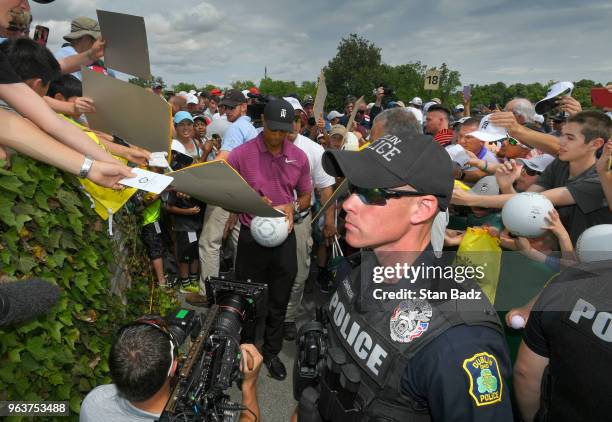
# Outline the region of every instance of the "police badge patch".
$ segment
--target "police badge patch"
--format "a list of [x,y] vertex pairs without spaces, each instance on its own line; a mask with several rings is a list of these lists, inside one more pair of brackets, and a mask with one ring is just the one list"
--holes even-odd
[[402,301],[395,309],[392,314],[390,320],[390,336],[393,341],[404,343],[408,343],[418,338],[428,329],[430,320],[432,316],[432,307],[427,301],[419,299]]
[[468,376],[470,385],[469,388],[469,394],[473,399],[477,406],[483,406],[501,402],[503,389],[503,381],[499,370],[499,366],[495,356],[485,352],[481,352],[474,355],[470,358],[464,360],[463,367]]

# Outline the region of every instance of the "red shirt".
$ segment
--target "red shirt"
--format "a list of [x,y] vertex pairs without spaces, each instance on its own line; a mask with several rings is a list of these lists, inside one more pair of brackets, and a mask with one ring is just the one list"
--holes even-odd
[[[274,206],[290,203],[294,200],[294,191],[301,193],[312,191],[309,162],[305,153],[292,143],[285,139],[280,154],[274,156],[268,151],[263,139],[263,131],[255,138],[233,149],[229,155],[228,162],[247,182],[251,187],[261,195],[269,198]],[[240,214],[240,223],[249,227],[253,216],[248,214]]]
[[454,131],[451,129],[441,129],[433,138],[433,140],[437,142],[442,146],[444,147],[448,145],[452,142],[454,135]]

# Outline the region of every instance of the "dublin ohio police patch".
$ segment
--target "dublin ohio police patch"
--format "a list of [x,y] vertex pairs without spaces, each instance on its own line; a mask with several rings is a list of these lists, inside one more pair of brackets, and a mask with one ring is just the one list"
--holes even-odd
[[391,316],[390,321],[390,336],[393,341],[404,343],[408,343],[421,336],[429,327],[429,322],[432,316],[432,306],[425,300],[416,299],[403,301],[396,307]]
[[469,394],[473,399],[477,406],[485,406],[501,402],[503,389],[503,381],[500,372],[498,363],[495,356],[485,352],[481,352],[474,355],[470,358],[464,360],[463,367],[469,378]]

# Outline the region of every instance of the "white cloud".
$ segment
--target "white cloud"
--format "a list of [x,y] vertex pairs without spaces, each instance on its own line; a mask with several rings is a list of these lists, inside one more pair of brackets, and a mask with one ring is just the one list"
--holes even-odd
[[320,70],[335,54],[339,40],[352,32],[365,33],[367,38],[381,47],[383,60],[391,65],[417,61],[437,67],[443,62],[461,72],[463,83],[486,83],[500,80],[507,83],[589,78],[604,82],[611,78],[612,61],[600,48],[612,37],[612,3],[605,0],[593,0],[578,4],[569,0],[517,0],[510,2],[499,0],[475,0],[468,2],[445,0],[426,2],[415,0],[397,1],[341,0],[331,4],[323,0],[300,1],[274,0],[255,3],[245,0],[176,0],[172,2],[157,0],[65,0],[47,5],[32,4],[34,23],[51,27],[49,48],[57,49],[63,41],[60,37],[68,32],[70,19],[79,16],[96,17],[96,8],[145,16],[153,72],[172,84],[181,81],[193,82],[199,85],[214,81],[226,84],[235,79],[260,80],[266,65],[271,77],[296,81],[315,80]]

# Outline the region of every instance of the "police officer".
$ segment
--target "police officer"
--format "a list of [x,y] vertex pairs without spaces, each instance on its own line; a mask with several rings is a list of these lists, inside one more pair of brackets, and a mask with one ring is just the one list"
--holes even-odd
[[[332,176],[348,178],[350,196],[343,204],[346,214],[346,241],[355,248],[369,248],[371,252],[362,252],[361,264],[340,277],[337,290],[326,307],[328,318],[327,324],[328,350],[323,372],[318,381],[318,399],[315,405],[322,420],[345,421],[512,421],[512,414],[506,377],[509,373],[510,363],[500,323],[490,304],[475,285],[468,281],[458,283],[449,272],[444,276],[435,268],[453,271],[435,258],[430,243],[431,225],[438,210],[447,209],[453,186],[451,161],[445,150],[425,136],[406,131],[382,136],[361,152],[327,151],[323,158],[324,169]],[[422,272],[413,277],[409,274],[385,274],[384,270],[396,268],[405,264]],[[298,410],[298,420],[306,420],[304,401],[312,397],[310,388],[302,394]],[[452,291],[473,295],[472,299],[464,300],[450,296]]]
[[609,279],[612,274],[612,260],[607,260],[580,265],[566,270],[552,280],[543,291],[530,314],[515,366],[514,381],[516,395],[522,417],[527,421],[612,421],[611,377],[612,369],[612,284]]

